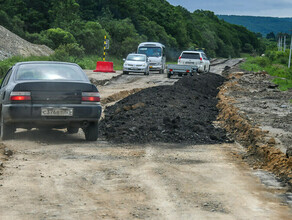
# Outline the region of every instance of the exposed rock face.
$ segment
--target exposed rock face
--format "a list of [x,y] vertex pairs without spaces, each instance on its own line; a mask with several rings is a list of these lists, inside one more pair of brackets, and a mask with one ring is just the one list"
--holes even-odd
[[8,58],[14,56],[18,55],[26,57],[27,56],[47,56],[52,55],[54,51],[48,47],[44,45],[39,45],[33,44],[23,39],[1,26],[0,27],[0,60],[3,60]]

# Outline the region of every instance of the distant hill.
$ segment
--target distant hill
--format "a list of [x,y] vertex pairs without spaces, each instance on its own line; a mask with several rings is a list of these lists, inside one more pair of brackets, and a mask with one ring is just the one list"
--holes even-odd
[[217,14],[218,18],[222,19],[227,22],[234,24],[241,25],[254,32],[260,33],[265,37],[268,33],[273,32],[276,34],[280,32],[285,33],[289,33],[289,30],[292,30],[292,17],[290,18],[285,18],[267,17],[247,16],[225,15],[218,15]]

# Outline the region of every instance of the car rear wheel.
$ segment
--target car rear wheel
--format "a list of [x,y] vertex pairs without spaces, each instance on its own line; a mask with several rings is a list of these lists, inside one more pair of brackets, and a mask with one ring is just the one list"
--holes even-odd
[[15,129],[14,126],[10,125],[8,125],[4,122],[3,115],[1,115],[1,129],[0,136],[1,140],[7,140],[13,138],[14,133]]
[[69,134],[73,134],[78,133],[79,129],[78,127],[73,127],[69,126],[68,128],[67,126],[67,131]]
[[85,135],[85,139],[88,141],[96,141],[98,137],[98,124],[97,122],[93,122],[89,124],[89,126],[83,129]]

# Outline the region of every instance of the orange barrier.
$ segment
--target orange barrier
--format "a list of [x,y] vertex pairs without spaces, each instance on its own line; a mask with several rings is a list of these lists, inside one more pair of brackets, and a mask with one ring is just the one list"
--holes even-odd
[[103,61],[98,61],[96,65],[96,69],[92,71],[95,72],[103,72],[114,73],[117,71],[114,71],[113,66],[113,62]]

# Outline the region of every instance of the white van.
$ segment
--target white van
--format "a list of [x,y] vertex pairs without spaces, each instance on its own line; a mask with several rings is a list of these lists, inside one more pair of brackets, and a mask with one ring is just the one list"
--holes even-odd
[[178,64],[181,65],[196,65],[198,68],[198,72],[205,73],[209,72],[210,70],[210,62],[205,53],[201,51],[183,51],[178,59]]
[[163,44],[155,42],[145,42],[140,44],[139,44],[137,52],[139,54],[144,54],[148,57],[149,63],[149,67],[151,71],[159,71],[159,73],[164,73],[166,59],[165,52],[165,47]]

